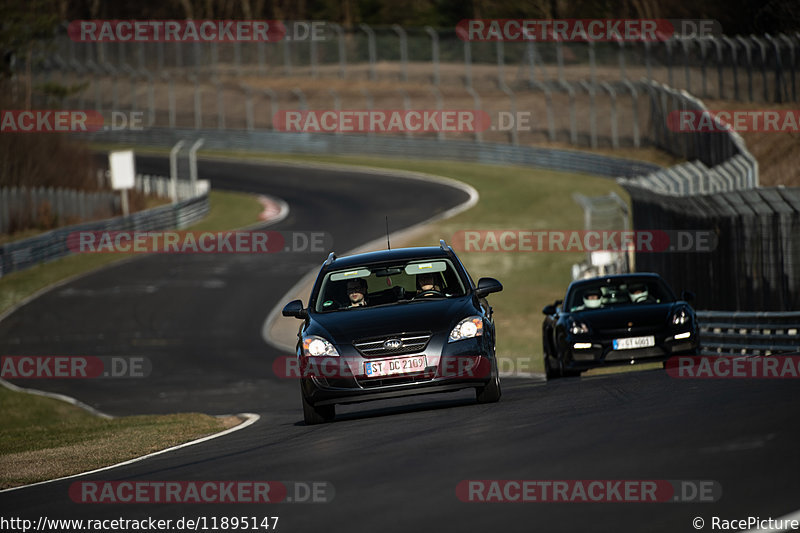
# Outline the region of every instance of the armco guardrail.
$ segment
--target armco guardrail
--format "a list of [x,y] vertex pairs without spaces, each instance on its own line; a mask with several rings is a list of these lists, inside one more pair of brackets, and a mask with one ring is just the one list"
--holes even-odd
[[204,138],[204,149],[217,150],[237,150],[282,153],[352,155],[376,155],[402,158],[445,159],[495,164],[514,164],[565,171],[589,173],[607,177],[632,176],[654,172],[662,168],[655,164],[576,151],[483,142],[410,138],[384,135],[346,135],[299,133],[284,133],[268,131],[169,129],[154,128],[141,131],[109,131],[84,134],[85,138],[100,142],[133,143],[146,146],[172,147],[177,141]]
[[53,260],[71,254],[66,240],[71,233],[82,231],[121,231],[125,230],[154,231],[172,228],[183,228],[203,218],[209,210],[208,191],[207,182],[198,182],[204,192],[197,196],[177,203],[153,208],[126,216],[60,228],[34,237],[0,246],[0,276],[28,268],[40,263]]
[[768,355],[800,351],[800,312],[741,312],[697,311],[700,328],[701,355]]

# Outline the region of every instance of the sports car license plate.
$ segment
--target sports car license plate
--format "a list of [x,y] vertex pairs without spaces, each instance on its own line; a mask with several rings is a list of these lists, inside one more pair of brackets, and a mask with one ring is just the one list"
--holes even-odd
[[416,356],[414,357],[406,357],[402,358],[386,359],[378,361],[370,361],[365,363],[365,373],[367,377],[381,377],[406,374],[424,371],[427,365],[425,356]]
[[616,350],[632,349],[650,347],[655,345],[655,341],[654,336],[644,336],[642,337],[636,337],[616,339],[613,340],[613,348]]

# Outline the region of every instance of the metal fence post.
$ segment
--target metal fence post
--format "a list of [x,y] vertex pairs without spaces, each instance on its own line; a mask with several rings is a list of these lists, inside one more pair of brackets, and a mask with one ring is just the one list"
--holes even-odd
[[502,89],[505,84],[504,61],[504,50],[503,41],[499,38],[496,43],[497,77],[498,87]]
[[748,93],[749,101],[753,102],[753,91],[752,68],[752,59],[751,54],[750,43],[745,39],[741,36],[737,36],[736,39],[739,43],[741,43],[745,50],[747,66],[746,70],[748,79]]
[[763,102],[769,102],[769,94],[767,70],[767,56],[766,43],[761,39],[754,35],[751,35],[751,39],[758,45],[760,53],[760,58],[762,77],[762,86]]
[[783,89],[784,85],[783,78],[784,78],[783,74],[781,54],[781,49],[779,41],[768,34],[765,34],[765,39],[771,44],[774,51],[775,63],[774,81],[775,87],[775,94],[774,101],[777,103],[784,103],[784,93]]
[[174,85],[174,81],[168,72],[161,72],[160,78],[168,83],[168,120],[170,129],[175,129],[176,125],[176,106]]
[[681,38],[681,44],[683,52],[684,64],[685,86],[686,84],[685,90],[691,93],[690,63],[689,52],[689,45],[691,40],[687,38]]
[[400,26],[394,23],[391,27],[397,34],[399,38],[399,46],[401,66],[401,77],[402,81],[407,82],[408,80],[408,50],[407,35],[404,29]]
[[[359,89],[363,96],[364,96],[368,111],[372,111],[373,107],[373,99],[370,92],[366,88],[362,87]],[[371,128],[368,128],[367,135],[370,136],[375,135]]]
[[517,112],[516,97],[510,87],[509,88],[504,82],[500,88],[509,97],[512,115],[514,122],[514,126],[510,130],[510,139],[513,146],[518,146],[518,130],[519,126]]
[[611,139],[613,148],[619,148],[618,127],[617,104],[617,96],[615,91],[609,83],[605,82],[601,82],[601,85],[609,94],[611,101],[610,115],[611,119]]
[[630,91],[632,100],[632,108],[633,118],[632,122],[633,136],[633,143],[635,148],[640,148],[640,142],[639,120],[638,111],[638,92],[634,84],[627,80],[622,81]]
[[572,85],[565,81],[560,81],[559,83],[567,92],[569,96],[569,106],[570,128],[570,140],[571,144],[578,145],[575,100],[575,92]]
[[366,24],[360,22],[359,28],[366,33],[368,40],[369,68],[369,79],[373,81],[377,79],[376,69],[377,55],[375,38],[375,34],[372,28]]
[[202,99],[201,89],[198,78],[194,75],[190,75],[188,79],[194,83],[194,118],[195,130],[201,129],[202,125],[202,114],[201,97]]
[[[407,114],[410,110],[411,107],[410,102],[410,98],[407,91],[403,87],[398,87],[394,90],[402,94],[404,112]],[[404,133],[407,138],[412,137],[412,132],[409,128]]]
[[337,46],[338,50],[339,72],[339,77],[344,80],[346,76],[346,53],[343,29],[339,24],[334,23],[330,23],[330,25],[337,34]]
[[440,82],[439,59],[439,40],[438,33],[430,26],[425,26],[425,30],[431,38],[431,49],[433,72],[433,76],[432,80],[433,84],[438,86]]
[[252,89],[248,86],[240,84],[240,89],[244,92],[245,96],[245,112],[246,128],[249,132],[254,130],[254,114],[253,97],[253,93]]
[[316,40],[313,36],[309,36],[310,41],[309,44],[309,59],[311,74],[312,79],[316,79],[319,77],[318,64],[318,48]]
[[[437,86],[435,85],[428,87],[433,94],[436,100],[436,108],[440,115],[443,108],[443,98],[441,93]],[[445,140],[445,133],[442,127],[437,128],[437,140]]]
[[[327,91],[333,98],[333,105],[334,109],[338,114],[341,110],[341,101],[337,91],[330,87]],[[337,128],[336,135],[341,135],[342,133],[341,128]]]
[[533,81],[530,85],[536,87],[543,91],[545,97],[547,120],[548,125],[547,129],[550,142],[555,142],[556,140],[555,122],[553,108],[552,93],[549,87],[543,83],[538,81]]
[[301,111],[307,111],[308,109],[307,100],[303,91],[299,87],[295,87],[291,89],[291,93],[295,95],[298,99],[300,106]]
[[472,87],[471,56],[471,42],[468,40],[464,40],[464,57],[465,75],[464,82],[466,87]]
[[270,126],[273,131],[275,130],[274,118],[278,111],[276,99],[277,96],[273,89],[266,88],[268,89],[263,89],[263,93],[269,97],[270,101]]
[[[478,94],[471,85],[464,88],[472,97],[474,102],[475,110],[480,111],[482,108],[481,104],[481,100]],[[481,143],[483,142],[482,133],[479,128],[476,128],[475,134],[475,138],[476,142]]]
[[796,59],[795,52],[795,46],[793,41],[789,37],[784,34],[780,34],[778,37],[786,43],[789,49],[790,58],[789,63],[791,83],[791,87],[792,101],[797,101],[796,81],[795,76]]
[[290,46],[291,41],[284,39],[281,40],[282,48],[284,63],[284,74],[288,76],[292,76],[292,62]]
[[225,114],[224,99],[224,92],[222,83],[218,79],[213,81],[216,90],[217,110],[218,114],[217,125],[217,130],[225,130],[226,128]]
[[673,74],[673,67],[672,44],[675,37],[669,37],[671,38],[665,41],[664,40],[664,44],[666,52],[666,58],[668,73],[668,84],[670,87],[674,87]]
[[153,77],[148,71],[144,71],[144,75],[146,78],[148,83],[147,88],[148,121],[148,126],[150,127],[154,126],[156,113],[155,106],[155,90]]
[[585,81],[581,80],[580,85],[586,90],[590,97],[590,144],[592,148],[597,148],[598,144],[597,139],[597,120],[596,97],[596,93],[595,86]]

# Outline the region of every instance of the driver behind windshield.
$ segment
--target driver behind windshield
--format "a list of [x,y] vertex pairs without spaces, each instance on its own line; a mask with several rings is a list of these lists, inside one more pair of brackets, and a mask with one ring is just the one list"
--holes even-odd
[[441,288],[438,284],[437,286],[435,277],[433,273],[425,273],[416,275],[417,295],[430,296],[434,296],[433,292],[441,293]]

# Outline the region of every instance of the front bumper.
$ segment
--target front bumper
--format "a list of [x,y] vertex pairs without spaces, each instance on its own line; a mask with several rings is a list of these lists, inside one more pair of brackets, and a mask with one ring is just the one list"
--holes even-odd
[[[582,370],[599,367],[636,363],[655,362],[663,361],[675,355],[693,355],[697,353],[700,338],[696,332],[691,332],[691,337],[675,339],[675,333],[681,332],[671,332],[666,335],[662,332],[643,332],[641,336],[651,335],[655,336],[655,345],[649,347],[629,349],[613,349],[613,338],[590,339],[574,338],[567,339],[564,362],[564,368],[571,370]],[[575,348],[575,345],[592,344],[589,348]]]
[[424,352],[399,356],[403,358],[425,356],[427,364],[422,371],[392,376],[369,377],[365,371],[365,363],[388,360],[392,358],[368,358],[352,352],[341,356],[349,375],[305,375],[302,379],[302,393],[308,402],[314,405],[344,404],[431,393],[452,391],[485,386],[492,377],[493,353],[484,344],[482,339],[468,339],[454,343],[430,343]]

